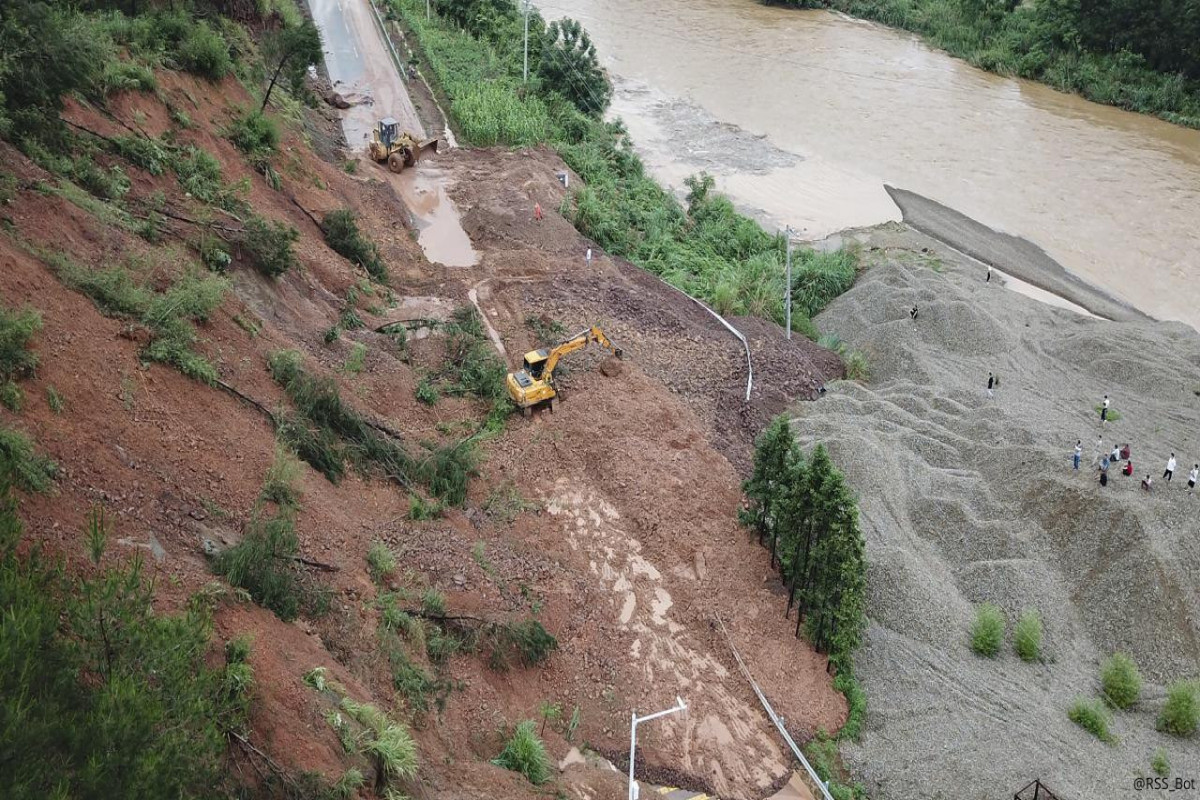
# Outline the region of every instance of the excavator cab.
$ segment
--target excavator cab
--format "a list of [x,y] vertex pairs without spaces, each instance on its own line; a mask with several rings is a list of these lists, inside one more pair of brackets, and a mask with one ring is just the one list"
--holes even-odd
[[550,348],[544,348],[535,351],[531,351],[525,354],[523,364],[524,370],[531,379],[540,379],[550,355]]
[[611,342],[598,327],[594,326],[550,348],[545,348],[527,352],[524,357],[522,370],[508,373],[506,383],[509,395],[525,417],[529,416],[534,406],[548,401],[553,412],[557,404],[557,392],[554,386],[554,371],[561,357],[584,347],[590,342],[595,342],[612,351],[619,359],[623,352]]

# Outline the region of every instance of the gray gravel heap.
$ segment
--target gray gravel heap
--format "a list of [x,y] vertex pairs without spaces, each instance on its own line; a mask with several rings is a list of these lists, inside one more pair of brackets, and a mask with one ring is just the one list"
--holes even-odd
[[[805,446],[823,441],[858,493],[869,562],[869,632],[857,663],[870,703],[863,741],[843,749],[849,764],[877,798],[1005,798],[1038,777],[1064,800],[1158,796],[1132,789],[1135,775],[1150,775],[1150,759],[1158,746],[1167,750],[1176,775],[1200,778],[1200,743],[1163,736],[1153,729],[1168,681],[1200,676],[1200,495],[1187,496],[1187,473],[1200,454],[1200,334],[1178,323],[1105,321],[1045,305],[983,279],[982,268],[926,241],[942,258],[938,272],[920,259],[891,259],[870,271],[816,321],[866,355],[872,370],[871,383],[837,382],[821,400],[799,407],[794,428]],[[1117,649],[1133,655],[1148,683],[1135,710],[1113,714],[1118,746],[1105,745],[1066,719],[1073,697],[1098,695],[1100,662]],[[1008,642],[997,659],[984,659],[970,652],[968,632],[977,602],[997,603],[1009,620]],[[1023,609],[1038,609],[1045,623],[1044,663],[1025,664],[1011,650],[1012,626]],[[1115,440],[1132,443],[1135,478],[1111,469],[1109,486],[1101,488],[1090,465],[1100,433],[1108,450]],[[1095,408],[1106,392],[1122,418],[1101,428]],[[1171,450],[1180,462],[1171,486],[1160,479]],[[1073,472],[1069,458],[1077,438],[1085,443],[1082,469]],[[989,370],[1002,378],[993,400],[985,392]],[[1152,495],[1140,491],[1140,480],[1148,471],[1156,480]],[[914,245],[914,232],[893,232],[894,244]],[[907,312],[916,303],[921,312],[914,325]]]

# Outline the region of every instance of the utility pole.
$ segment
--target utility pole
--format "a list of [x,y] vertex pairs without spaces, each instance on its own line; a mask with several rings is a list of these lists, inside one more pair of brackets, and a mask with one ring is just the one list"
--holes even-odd
[[792,300],[792,274],[791,270],[792,250],[792,230],[789,225],[784,232],[787,238],[786,247],[786,269],[785,286],[786,334],[788,340],[792,339],[792,326],[791,322]]
[[528,55],[529,41],[529,22],[530,0],[525,0],[524,27],[524,59],[523,80],[524,84],[528,82],[529,61]]
[[426,16],[428,22],[431,17],[431,0],[426,0]]

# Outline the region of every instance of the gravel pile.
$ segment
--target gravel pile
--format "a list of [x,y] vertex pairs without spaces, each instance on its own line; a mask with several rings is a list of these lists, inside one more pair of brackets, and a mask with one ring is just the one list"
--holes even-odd
[[[861,518],[868,545],[870,629],[858,663],[871,705],[862,742],[844,750],[851,766],[878,798],[1000,798],[1038,777],[1064,799],[1156,796],[1133,791],[1134,776],[1147,774],[1155,748],[1165,747],[1177,776],[1200,776],[1200,743],[1158,735],[1153,727],[1167,681],[1200,676],[1200,495],[1187,497],[1186,473],[1200,457],[1200,335],[1179,324],[1136,321],[1110,322],[1055,309],[983,280],[981,268],[911,231],[875,233],[874,245],[935,249],[944,269],[890,259],[870,271],[816,321],[868,356],[872,383],[832,382],[824,399],[797,408],[796,430],[803,443],[824,442],[861,497]],[[1149,683],[1137,709],[1113,716],[1119,746],[1106,746],[1066,719],[1073,698],[1096,695],[1099,663],[1116,649],[1132,654]],[[967,642],[975,604],[984,600],[1000,605],[1009,619],[1010,642],[994,661],[974,656]],[[1024,664],[1011,649],[1011,629],[1022,609],[1038,609],[1045,623],[1044,663]],[[1132,443],[1136,479],[1112,471],[1109,486],[1100,488],[1089,465],[1101,433],[1105,444]],[[1107,392],[1123,418],[1102,428],[1094,408]],[[1158,480],[1172,450],[1180,460],[1172,486]],[[1069,457],[1077,438],[1084,442],[1083,469],[1073,472]],[[1002,378],[993,400],[985,393],[989,370]],[[1147,471],[1155,477],[1155,491],[1147,496],[1138,486]],[[915,324],[907,314],[914,303],[921,309]]]

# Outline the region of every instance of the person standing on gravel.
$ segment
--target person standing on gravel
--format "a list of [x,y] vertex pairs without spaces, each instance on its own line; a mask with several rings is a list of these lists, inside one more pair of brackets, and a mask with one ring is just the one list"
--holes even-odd
[[1173,477],[1173,473],[1176,467],[1176,458],[1173,452],[1167,462],[1163,477],[1169,483]]
[[1195,464],[1192,470],[1189,474],[1188,486],[1190,495],[1194,493],[1194,489],[1198,479],[1200,479],[1200,464]]
[[1109,395],[1105,394],[1100,412],[1100,419],[1102,423],[1106,423],[1110,404]]
[[1075,472],[1079,470],[1081,461],[1082,449],[1081,439],[1080,438],[1074,448],[1073,459],[1073,464]]
[[590,268],[592,264],[593,256],[593,252],[590,246],[586,251],[585,257],[586,265]]
[[993,373],[989,372],[989,376],[987,384],[987,394],[990,399],[994,397],[993,391],[995,380]]
[[535,202],[534,211],[534,221],[541,221],[543,218],[543,214],[542,209],[539,202]]

